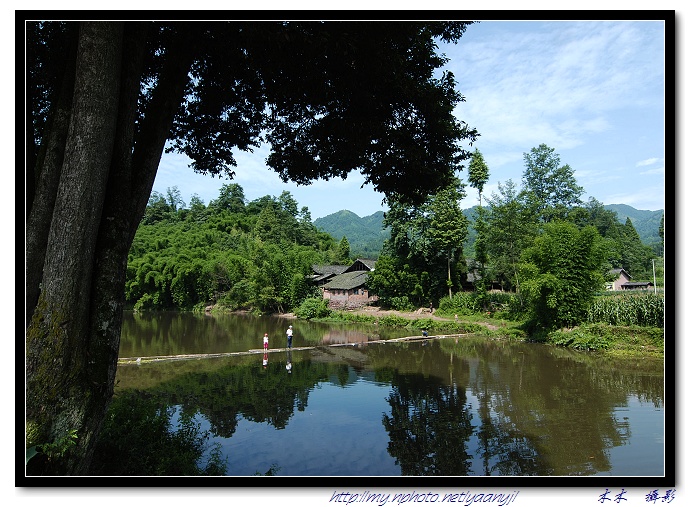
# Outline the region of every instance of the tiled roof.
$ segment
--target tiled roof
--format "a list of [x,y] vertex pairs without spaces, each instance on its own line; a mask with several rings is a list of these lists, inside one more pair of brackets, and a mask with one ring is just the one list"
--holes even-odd
[[356,259],[361,262],[372,271],[375,269],[376,260],[370,259]]
[[325,274],[321,275],[319,274],[315,274],[310,277],[313,282],[320,283],[329,279],[337,275],[329,274]]
[[367,271],[356,271],[352,272],[344,273],[336,276],[324,285],[325,288],[330,289],[337,289],[348,290],[360,287],[365,285],[369,272]]
[[335,274],[337,275],[342,273],[350,266],[340,265],[311,265],[314,272],[320,275],[331,275]]

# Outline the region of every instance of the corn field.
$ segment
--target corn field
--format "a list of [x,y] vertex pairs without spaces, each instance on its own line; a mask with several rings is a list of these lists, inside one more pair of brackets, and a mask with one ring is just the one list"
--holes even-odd
[[619,294],[612,296],[601,296],[595,299],[589,308],[587,314],[587,321],[592,323],[601,322],[613,325],[634,325],[664,328],[664,298],[663,294],[645,293]]

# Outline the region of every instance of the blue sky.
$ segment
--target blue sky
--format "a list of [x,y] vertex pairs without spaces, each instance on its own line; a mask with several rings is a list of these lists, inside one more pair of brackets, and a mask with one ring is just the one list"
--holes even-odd
[[[655,210],[664,208],[665,133],[664,108],[664,74],[665,58],[664,23],[660,21],[485,21],[470,26],[457,44],[440,44],[440,50],[451,59],[445,67],[455,75],[457,87],[466,100],[457,107],[455,115],[480,131],[481,137],[470,149],[478,148],[482,152],[491,174],[483,195],[489,195],[510,178],[519,185],[524,169],[523,154],[543,143],[554,149],[562,162],[573,169],[579,185],[585,188],[585,200],[591,196],[606,204],[627,204],[639,209]],[[235,153],[238,164],[234,181],[197,175],[187,167],[188,160],[180,155],[167,154],[163,156],[153,190],[164,193],[168,187],[177,186],[186,202],[196,193],[206,204],[216,197],[221,184],[235,182],[242,186],[248,200],[289,191],[301,206],[307,206],[314,220],[345,208],[363,217],[383,209],[382,197],[368,185],[362,188],[363,176],[354,172],[345,180],[318,181],[309,186],[286,185],[264,164],[269,147],[264,146],[252,153]],[[461,207],[468,208],[478,203],[476,190],[469,188]],[[466,181],[466,170],[459,175]]]

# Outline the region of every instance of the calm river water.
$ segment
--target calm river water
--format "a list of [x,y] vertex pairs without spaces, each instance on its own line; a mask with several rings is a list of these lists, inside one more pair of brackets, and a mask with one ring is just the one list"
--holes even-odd
[[[480,476],[495,475],[526,476],[664,476],[664,370],[662,361],[614,359],[537,344],[519,344],[471,336],[410,342],[370,343],[414,334],[407,330],[348,325],[329,325],[275,318],[240,315],[216,316],[168,313],[146,316],[124,315],[120,358],[171,355],[240,352],[261,349],[263,332],[269,332],[270,351],[235,356],[119,365],[115,392],[132,389],[154,398],[174,412],[173,420],[190,415],[212,435],[211,443],[219,442],[230,476],[253,475],[271,470],[282,476]],[[292,351],[285,350],[285,330],[290,323],[295,329]]]

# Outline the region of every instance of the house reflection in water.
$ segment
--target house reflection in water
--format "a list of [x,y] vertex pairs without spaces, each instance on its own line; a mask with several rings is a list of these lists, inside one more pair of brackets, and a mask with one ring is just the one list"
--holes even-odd
[[378,340],[379,338],[360,331],[341,329],[343,330],[333,329],[323,335],[322,344],[365,344],[370,341]]

